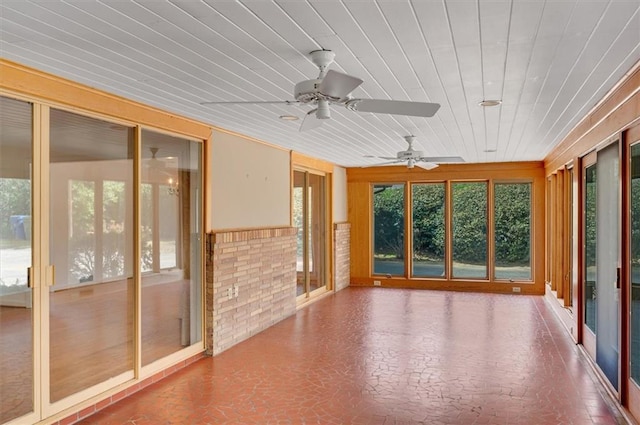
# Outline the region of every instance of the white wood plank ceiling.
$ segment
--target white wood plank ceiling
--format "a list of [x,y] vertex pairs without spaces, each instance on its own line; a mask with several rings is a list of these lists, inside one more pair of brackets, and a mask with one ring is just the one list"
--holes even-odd
[[[2,57],[114,93],[345,166],[369,165],[378,161],[364,155],[391,156],[406,147],[403,135],[417,135],[416,146],[430,156],[461,156],[468,162],[541,160],[614,85],[640,61],[640,0],[319,0],[237,1],[191,0],[0,0],[0,50]],[[297,82],[318,77],[318,69],[310,60],[309,52],[319,49],[333,50],[337,55],[331,68],[363,79],[364,83],[352,93],[355,97],[433,102],[443,105],[432,119],[355,112],[333,104],[331,119],[318,129],[299,133],[300,121],[284,121],[277,117],[287,114],[303,118],[310,105],[201,105],[208,101],[293,100],[293,87]],[[502,105],[485,109],[477,104],[484,99],[501,99]]]

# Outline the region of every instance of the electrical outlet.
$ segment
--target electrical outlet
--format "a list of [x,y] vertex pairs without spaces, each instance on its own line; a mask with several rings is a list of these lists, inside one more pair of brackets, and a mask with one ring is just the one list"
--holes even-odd
[[233,290],[232,288],[228,288],[227,290],[227,294],[228,300],[231,300],[233,297]]
[[234,289],[233,293],[234,291],[234,297],[237,298],[238,298],[239,294],[239,288],[238,286],[234,286],[233,289]]
[[381,281],[377,280],[374,280],[373,282],[374,286],[381,286]]
[[521,288],[519,287],[512,287],[512,292],[516,293],[520,293],[521,292]]

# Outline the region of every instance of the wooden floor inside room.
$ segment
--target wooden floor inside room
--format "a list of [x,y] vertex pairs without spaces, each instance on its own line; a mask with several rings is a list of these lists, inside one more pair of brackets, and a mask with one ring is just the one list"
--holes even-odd
[[[134,353],[133,288],[131,281],[120,280],[62,290],[51,294],[50,322],[50,395],[52,401],[57,401],[93,385],[98,384],[122,373],[133,370]],[[31,328],[32,324],[32,309],[17,307],[0,307],[1,324],[0,329],[0,385],[0,424],[7,418],[13,418],[30,412],[33,405],[33,361]],[[183,349],[181,338],[181,298],[186,280],[170,280],[144,286],[142,290],[142,315],[143,365]]]
[[562,425],[613,424],[626,423],[608,399],[583,357],[542,297],[377,288],[348,288],[298,311],[295,315],[213,358],[206,358],[85,419],[82,423],[96,425],[153,424],[415,424],[434,425],[455,424]]

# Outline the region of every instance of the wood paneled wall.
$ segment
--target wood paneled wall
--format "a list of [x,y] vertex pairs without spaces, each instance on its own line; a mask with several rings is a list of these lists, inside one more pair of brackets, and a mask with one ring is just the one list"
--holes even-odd
[[617,133],[629,128],[636,122],[640,121],[640,62],[629,73],[627,77],[592,111],[548,154],[544,161],[546,171],[546,175],[550,175],[576,159],[583,156],[597,146]]
[[[512,287],[517,285],[524,294],[544,294],[545,210],[545,185],[543,162],[520,162],[515,163],[453,164],[442,165],[434,170],[427,171],[417,167],[412,169],[402,166],[363,168],[351,168],[347,169],[348,199],[348,220],[351,224],[351,284],[355,286],[373,286],[373,280],[380,280],[383,286],[396,287],[512,293]],[[531,283],[480,280],[451,279],[433,279],[398,277],[385,278],[380,276],[372,277],[372,259],[373,255],[372,238],[372,183],[402,183],[441,182],[443,181],[528,182],[532,182],[532,215],[532,275],[533,279]]]

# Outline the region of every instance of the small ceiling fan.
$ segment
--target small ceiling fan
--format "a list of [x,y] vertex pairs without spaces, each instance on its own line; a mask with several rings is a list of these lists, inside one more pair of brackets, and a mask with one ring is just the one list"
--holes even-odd
[[339,72],[326,69],[334,61],[335,53],[329,50],[315,50],[310,53],[312,62],[319,67],[320,72],[318,78],[299,82],[294,89],[294,100],[274,101],[201,102],[201,105],[235,104],[310,104],[316,107],[307,113],[299,130],[306,131],[319,127],[325,120],[330,118],[330,104],[336,104],[341,105],[352,111],[414,116],[419,117],[431,117],[438,111],[440,104],[432,103],[375,99],[358,99],[350,96],[351,92],[363,83],[362,79]]
[[[422,151],[414,150],[412,145],[415,139],[415,135],[403,136],[408,144],[407,150],[397,152],[396,157],[376,157],[378,158],[387,160],[389,161],[366,166],[365,167],[399,164],[403,162],[407,162],[407,168],[413,168],[417,166],[427,170],[430,170],[438,167],[439,163],[461,163],[465,161],[460,157],[455,156],[439,157],[425,157]],[[375,157],[372,155],[366,155],[366,157]]]

